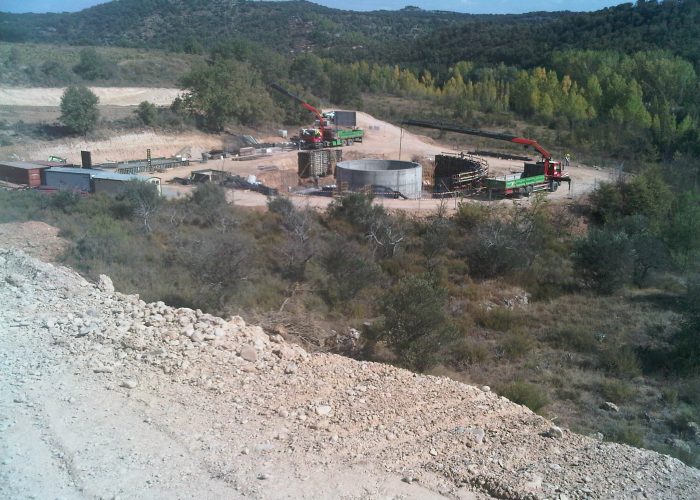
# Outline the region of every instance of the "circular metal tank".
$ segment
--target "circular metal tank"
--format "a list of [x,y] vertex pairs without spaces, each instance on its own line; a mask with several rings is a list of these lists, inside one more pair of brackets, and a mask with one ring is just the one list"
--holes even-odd
[[347,185],[342,187],[351,191],[359,191],[369,188],[377,193],[388,192],[398,192],[401,196],[411,199],[420,198],[422,189],[422,166],[417,163],[406,161],[368,159],[339,162],[336,167],[336,182]]

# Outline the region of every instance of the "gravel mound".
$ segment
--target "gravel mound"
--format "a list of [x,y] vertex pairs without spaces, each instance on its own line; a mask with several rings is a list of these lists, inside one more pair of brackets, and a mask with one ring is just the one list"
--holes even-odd
[[147,304],[137,296],[117,293],[106,275],[93,285],[69,269],[38,261],[17,250],[0,249],[0,416],[0,497],[124,498],[138,497],[369,498],[698,498],[700,472],[666,456],[626,446],[601,442],[558,428],[544,418],[489,391],[439,377],[423,376],[385,365],[361,362],[329,354],[311,354],[234,316],[227,320],[186,308],[172,308],[161,302]]

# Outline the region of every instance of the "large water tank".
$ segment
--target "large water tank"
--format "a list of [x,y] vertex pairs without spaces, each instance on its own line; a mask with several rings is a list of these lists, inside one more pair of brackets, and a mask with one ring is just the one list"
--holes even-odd
[[399,193],[407,198],[414,199],[420,198],[422,189],[422,166],[417,163],[405,161],[367,159],[339,162],[336,167],[336,179],[338,184],[351,191],[358,191],[370,189],[376,192],[390,191]]

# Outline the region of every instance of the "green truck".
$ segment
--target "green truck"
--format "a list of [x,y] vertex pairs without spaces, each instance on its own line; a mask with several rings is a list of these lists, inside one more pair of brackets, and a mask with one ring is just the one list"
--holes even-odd
[[542,160],[535,163],[525,163],[525,168],[523,172],[500,177],[486,178],[483,184],[489,192],[489,198],[493,195],[502,196],[517,194],[528,196],[534,192],[543,190],[556,191],[562,182],[568,182],[570,187],[571,178],[562,169],[561,161],[554,161],[551,154],[535,140],[502,133],[485,131],[467,128],[461,126],[408,119],[404,121],[402,125],[409,125],[484,137],[497,140],[501,140],[534,148],[542,156]]
[[333,136],[324,141],[326,147],[336,147],[346,145],[350,145],[355,142],[362,142],[364,131],[360,129],[340,129],[331,131]]
[[486,178],[486,186],[490,198],[494,196],[507,196],[515,194],[530,196],[533,192],[547,190],[552,192],[557,190],[560,184],[559,180],[552,179],[543,174],[528,175],[527,168],[525,172],[490,178]]

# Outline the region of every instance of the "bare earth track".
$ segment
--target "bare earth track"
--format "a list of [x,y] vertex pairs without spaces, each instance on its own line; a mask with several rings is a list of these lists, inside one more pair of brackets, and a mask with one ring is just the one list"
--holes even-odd
[[[309,353],[235,317],[224,319],[188,309],[173,309],[162,303],[147,304],[135,297],[114,292],[108,277],[95,286],[70,270],[37,260],[18,250],[0,247],[0,343],[0,498],[393,498],[698,498],[700,472],[670,457],[576,435],[489,391],[443,378],[418,375],[386,365],[362,363],[334,355]],[[46,228],[13,223],[0,227],[2,234],[14,233],[16,242]],[[49,235],[35,255],[50,257],[60,243]]]

